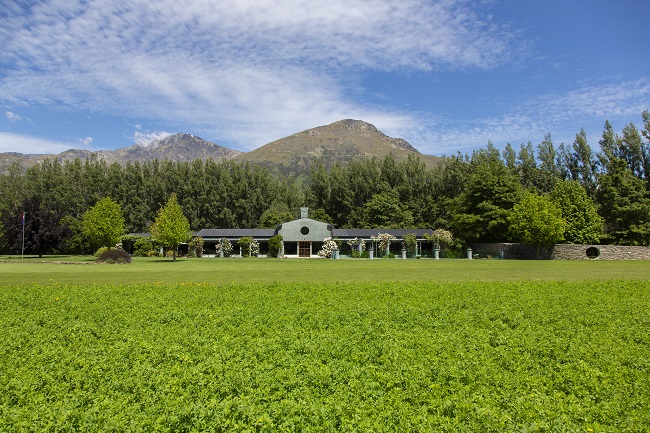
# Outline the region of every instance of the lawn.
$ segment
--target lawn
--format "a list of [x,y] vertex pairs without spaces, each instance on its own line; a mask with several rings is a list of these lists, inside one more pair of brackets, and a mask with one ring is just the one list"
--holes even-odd
[[42,260],[31,257],[0,262],[0,390],[0,431],[22,432],[61,431],[366,432],[502,432],[646,432],[650,421],[650,268],[647,262],[450,260],[337,260],[211,259],[136,259],[129,265],[95,265],[89,257],[49,257]]
[[96,265],[90,256],[59,256],[40,259],[34,257],[9,259],[0,257],[0,285],[37,284],[132,284],[155,283],[175,284],[183,282],[211,283],[288,282],[324,282],[439,281],[443,282],[460,281],[515,281],[526,280],[557,281],[606,280],[627,280],[650,281],[650,263],[642,261],[548,261],[480,260],[412,260],[390,259],[364,260],[290,259],[221,259],[217,258],[181,259],[174,263],[168,258],[134,258],[132,263],[127,265]]

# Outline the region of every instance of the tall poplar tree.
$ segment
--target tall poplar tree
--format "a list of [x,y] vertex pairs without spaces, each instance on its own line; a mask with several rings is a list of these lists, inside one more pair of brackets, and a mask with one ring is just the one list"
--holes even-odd
[[176,194],[172,193],[166,205],[159,210],[157,218],[151,228],[152,236],[158,243],[172,248],[173,260],[175,263],[178,246],[183,242],[187,240],[191,237],[189,221],[185,216],[177,200]]

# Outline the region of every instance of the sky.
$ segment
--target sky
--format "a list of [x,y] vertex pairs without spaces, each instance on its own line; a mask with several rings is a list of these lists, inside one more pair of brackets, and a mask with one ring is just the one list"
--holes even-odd
[[0,152],[57,153],[68,149],[109,150],[137,144],[144,145],[173,133],[189,133],[232,149],[247,151],[300,131],[349,118],[370,122],[385,134],[407,140],[424,155],[449,155],[484,148],[490,140],[497,148],[541,142],[549,132],[555,145],[572,143],[582,128],[595,150],[607,119],[619,133],[628,122],[642,128],[642,112],[650,108],[650,40],[647,26],[650,4],[647,0],[399,0],[129,0],[0,0]]

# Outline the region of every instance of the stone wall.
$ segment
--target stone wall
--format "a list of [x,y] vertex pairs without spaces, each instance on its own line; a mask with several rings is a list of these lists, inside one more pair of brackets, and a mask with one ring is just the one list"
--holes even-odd
[[560,244],[554,246],[553,259],[581,260],[590,259],[587,253],[587,249],[594,259],[607,260],[650,260],[650,248],[646,247],[634,246],[602,245],[582,245]]
[[[557,245],[542,247],[540,254],[540,259],[583,260],[597,259],[598,260],[650,260],[650,248],[646,247],[609,245],[555,244]],[[491,243],[487,244],[477,244],[472,246],[474,255],[478,254],[480,258],[485,258],[522,259],[527,260],[536,258],[536,246],[513,243]]]

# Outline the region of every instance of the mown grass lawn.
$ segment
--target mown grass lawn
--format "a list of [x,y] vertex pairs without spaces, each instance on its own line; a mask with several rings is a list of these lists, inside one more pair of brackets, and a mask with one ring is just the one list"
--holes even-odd
[[96,265],[91,256],[57,256],[41,259],[30,257],[25,259],[15,258],[7,260],[0,257],[0,285],[27,284],[105,284],[178,283],[182,282],[213,283],[284,282],[342,282],[365,281],[370,282],[393,281],[506,281],[532,280],[553,281],[609,280],[620,279],[650,281],[650,261],[540,261],[488,260],[411,260],[389,259],[365,260],[287,259],[222,259],[214,258],[192,259],[180,259],[175,263],[165,258],[134,258],[132,263],[127,265]]
[[[137,259],[130,265],[94,265],[89,258],[48,258],[40,262],[33,258],[0,263],[0,431],[185,431],[246,432],[415,431],[646,432],[650,421],[650,266],[643,262],[590,262],[466,260],[360,260],[184,259],[175,263],[161,259]],[[50,263],[56,260],[78,264]]]

